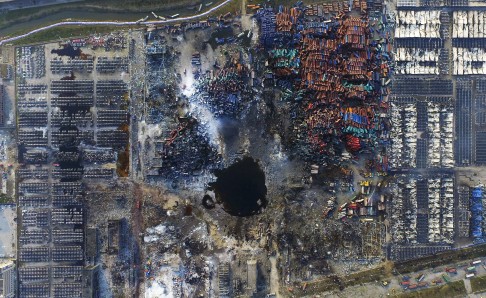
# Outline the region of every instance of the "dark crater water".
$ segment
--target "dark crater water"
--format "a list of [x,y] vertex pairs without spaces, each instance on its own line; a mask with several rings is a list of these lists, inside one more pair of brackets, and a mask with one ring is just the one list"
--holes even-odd
[[222,205],[224,210],[231,215],[243,217],[258,214],[267,206],[267,198],[266,200],[267,189],[265,183],[265,175],[263,171],[260,167],[257,161],[250,157],[246,157],[237,161],[232,165],[225,169],[216,171],[215,175],[217,178],[216,182],[210,183],[209,188],[214,191],[217,203]]

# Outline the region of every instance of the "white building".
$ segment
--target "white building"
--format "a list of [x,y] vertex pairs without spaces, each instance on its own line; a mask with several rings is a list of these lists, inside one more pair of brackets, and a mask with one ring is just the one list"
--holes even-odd
[[15,269],[16,269],[15,263],[11,260],[5,259],[0,259],[0,298],[11,298],[15,297],[16,277]]

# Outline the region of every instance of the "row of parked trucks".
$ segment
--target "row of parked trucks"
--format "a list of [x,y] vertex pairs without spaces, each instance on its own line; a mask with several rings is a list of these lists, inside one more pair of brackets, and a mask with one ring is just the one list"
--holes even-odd
[[[420,274],[415,278],[416,282],[413,282],[413,280],[409,275],[402,276],[402,280],[399,284],[406,290],[412,290],[426,287],[430,284],[424,281],[426,276],[425,274]],[[435,279],[431,281],[431,284],[436,285],[442,284],[442,282],[449,283],[450,281],[450,276],[457,275],[458,273],[456,267],[446,267],[444,271],[448,274],[442,274],[441,277]],[[463,267],[466,273],[465,277],[468,279],[474,277],[476,274],[477,266],[482,264],[482,260],[475,260],[470,263],[466,265],[468,267]],[[486,265],[482,265],[486,269]]]

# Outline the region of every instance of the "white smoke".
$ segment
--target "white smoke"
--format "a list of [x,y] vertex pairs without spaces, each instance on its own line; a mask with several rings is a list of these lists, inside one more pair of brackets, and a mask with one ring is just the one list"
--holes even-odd
[[[196,100],[189,100],[189,111],[190,115],[196,119],[205,130],[205,132],[210,140],[210,144],[216,148],[220,154],[222,153],[221,138],[219,131],[220,122],[213,114],[210,109],[206,107],[204,103],[201,103]],[[191,98],[194,99],[194,97]]]

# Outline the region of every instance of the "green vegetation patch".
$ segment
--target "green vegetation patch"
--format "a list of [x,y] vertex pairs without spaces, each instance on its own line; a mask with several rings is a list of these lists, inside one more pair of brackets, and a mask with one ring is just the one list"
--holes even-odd
[[379,267],[373,269],[360,272],[351,274],[345,277],[343,281],[344,286],[346,287],[358,285],[362,284],[382,280],[385,275],[385,269],[383,265]]
[[463,279],[458,281],[452,282],[442,286],[438,287],[433,287],[418,291],[412,291],[398,295],[397,297],[402,298],[433,298],[456,297],[465,297],[467,293]]
[[7,204],[14,203],[14,201],[11,197],[10,199],[6,194],[0,194],[0,204]]
[[59,40],[68,38],[83,37],[88,36],[92,34],[107,33],[116,31],[120,31],[127,28],[120,26],[103,26],[61,26],[54,28],[48,29],[44,31],[36,33],[13,42],[10,44],[17,45],[23,45],[39,43],[45,43],[51,41]]
[[309,282],[297,283],[295,288],[291,289],[289,295],[292,294],[299,296],[314,294],[331,291],[334,290],[338,290],[339,288],[340,281],[339,277],[335,276],[331,276]]
[[381,266],[376,268],[351,274],[345,277],[331,276],[323,278],[318,280],[297,284],[292,293],[298,295],[298,296],[316,294],[336,290],[341,290],[347,287],[364,284],[381,280],[386,276],[385,266]]
[[480,276],[482,277],[477,277],[473,278],[470,280],[472,291],[472,292],[476,293],[481,292],[485,292],[486,290],[486,276]]

